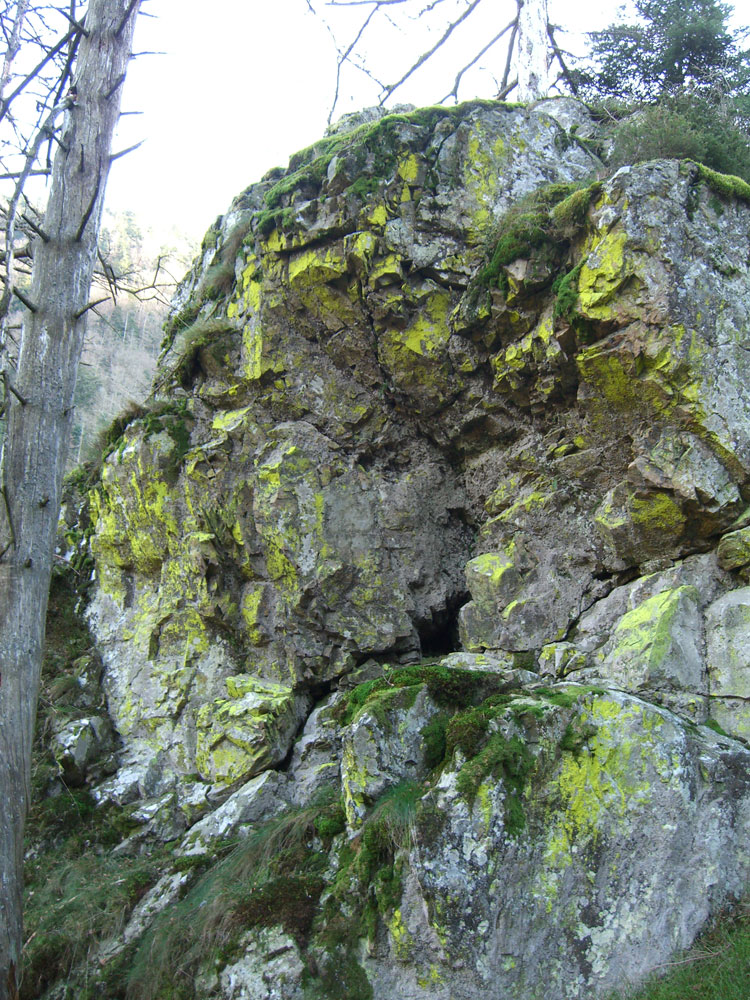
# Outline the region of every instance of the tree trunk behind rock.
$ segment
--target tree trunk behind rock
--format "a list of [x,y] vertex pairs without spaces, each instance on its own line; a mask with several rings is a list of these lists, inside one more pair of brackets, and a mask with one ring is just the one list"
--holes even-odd
[[521,102],[530,102],[546,95],[549,84],[548,56],[549,46],[547,29],[548,19],[548,7],[547,0],[520,0],[518,16],[518,33],[517,46],[514,59],[518,90],[514,98]]
[[67,112],[53,168],[52,186],[43,227],[47,239],[36,241],[30,302],[35,306],[24,326],[14,387],[23,404],[14,396],[5,446],[5,503],[0,497],[0,586],[0,1000],[17,997],[22,939],[22,890],[23,828],[29,802],[31,751],[40,674],[45,616],[64,465],[73,413],[73,396],[85,329],[85,310],[90,290],[113,133],[119,116],[120,96],[131,50],[132,33],[141,0],[90,0],[75,75],[78,96]]

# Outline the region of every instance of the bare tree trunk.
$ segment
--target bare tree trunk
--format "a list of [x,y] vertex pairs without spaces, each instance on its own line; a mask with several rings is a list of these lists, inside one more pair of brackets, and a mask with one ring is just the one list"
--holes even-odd
[[131,50],[132,32],[141,0],[90,0],[75,73],[77,96],[66,116],[54,164],[52,186],[43,228],[45,238],[36,241],[30,303],[34,306],[24,325],[5,446],[5,473],[0,496],[0,664],[0,1000],[12,1000],[17,996],[22,942],[22,851],[23,831],[30,791],[30,760],[40,673],[46,606],[64,466],[73,413],[73,397],[85,326],[85,312],[91,281],[114,128],[119,115],[120,96]]
[[548,7],[547,0],[519,0],[517,45],[514,59],[516,79],[518,83],[517,100],[524,102],[536,100],[546,95],[549,86],[548,55]]

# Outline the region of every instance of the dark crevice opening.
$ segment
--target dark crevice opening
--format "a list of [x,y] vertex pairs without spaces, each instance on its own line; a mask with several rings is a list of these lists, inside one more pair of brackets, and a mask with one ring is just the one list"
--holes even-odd
[[458,620],[459,612],[462,606],[469,601],[471,595],[467,592],[461,592],[453,597],[444,608],[433,612],[430,620],[416,625],[421,645],[421,652],[423,657],[443,656],[461,650]]
[[304,689],[310,695],[312,704],[309,710],[300,721],[285,758],[272,769],[281,772],[287,772],[291,764],[297,743],[305,728],[313,712],[328,695],[330,695],[334,687],[333,681],[313,683]]

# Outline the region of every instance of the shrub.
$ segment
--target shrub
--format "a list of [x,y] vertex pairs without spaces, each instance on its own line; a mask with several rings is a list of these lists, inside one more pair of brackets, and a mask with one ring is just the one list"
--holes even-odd
[[608,161],[615,167],[657,158],[690,158],[722,173],[735,175],[750,182],[750,136],[744,125],[744,119],[735,115],[731,103],[720,98],[710,98],[682,93],[665,98],[657,104],[639,111],[619,123],[614,130],[612,152]]

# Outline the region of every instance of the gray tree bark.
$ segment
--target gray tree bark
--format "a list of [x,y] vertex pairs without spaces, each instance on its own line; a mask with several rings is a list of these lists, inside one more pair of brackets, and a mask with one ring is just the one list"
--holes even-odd
[[73,396],[85,327],[85,314],[91,282],[114,129],[119,116],[120,96],[130,55],[134,24],[141,0],[90,0],[75,72],[77,96],[67,111],[54,163],[52,185],[43,228],[46,238],[36,241],[30,302],[34,307],[24,324],[5,445],[4,479],[0,496],[0,687],[0,1000],[17,998],[21,964],[23,830],[29,801],[31,752],[40,675],[46,607],[65,459],[73,413]]
[[517,45],[514,58],[514,65],[518,86],[517,94],[513,97],[521,102],[530,102],[545,96],[549,87],[549,46],[547,29],[548,19],[548,0],[519,0],[518,13],[518,30]]

